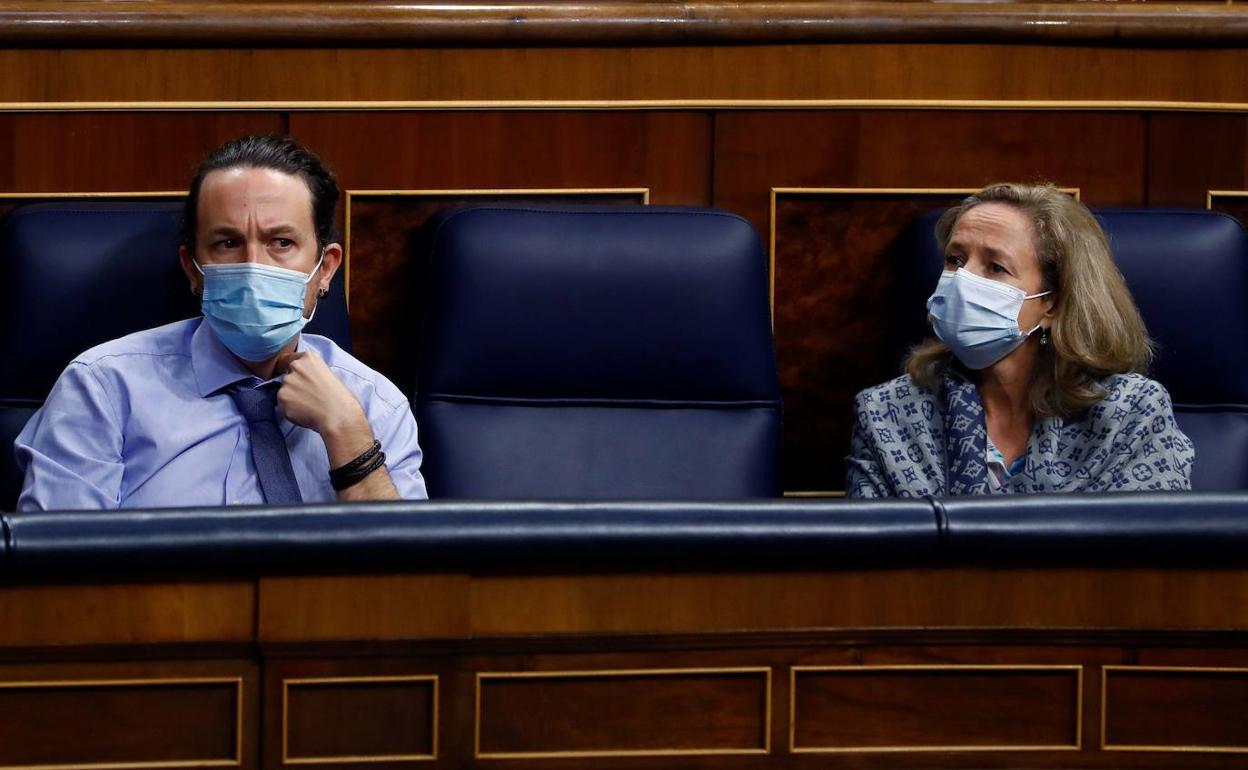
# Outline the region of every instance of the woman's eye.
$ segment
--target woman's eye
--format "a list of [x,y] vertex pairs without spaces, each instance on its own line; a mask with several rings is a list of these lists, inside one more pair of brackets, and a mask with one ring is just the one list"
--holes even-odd
[[990,270],[995,274],[999,274],[1008,275],[1010,274],[1009,270],[999,263],[991,263]]
[[964,263],[961,257],[954,255],[947,255],[945,258],[945,265],[956,267],[961,267]]

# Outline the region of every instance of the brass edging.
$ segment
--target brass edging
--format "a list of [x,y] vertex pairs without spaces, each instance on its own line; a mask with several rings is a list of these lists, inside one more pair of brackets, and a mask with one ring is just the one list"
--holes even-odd
[[343,111],[622,110],[712,109],[735,110],[768,109],[870,109],[1070,111],[1148,111],[1171,112],[1248,112],[1248,102],[1162,100],[1072,99],[1068,100],[899,98],[895,99],[845,98],[808,99],[585,99],[579,100],[533,99],[503,100],[493,99],[389,100],[226,100],[56,101],[0,102],[0,113],[88,112],[211,111],[289,111],[296,112]]
[[185,198],[188,191],[151,191],[131,192],[119,191],[97,192],[0,192],[0,200],[72,200],[77,199],[88,200],[111,199],[142,199]]
[[[771,753],[772,701],[772,669],[768,666],[756,667],[627,669],[490,672],[476,672],[474,687],[473,756],[475,760],[631,757],[766,755]],[[665,749],[565,751],[528,752],[481,752],[481,692],[483,679],[525,679],[663,676],[678,676],[691,674],[729,675],[738,674],[762,674],[764,678],[764,746],[756,749]]]
[[1109,744],[1107,740],[1107,687],[1109,671],[1191,673],[1232,673],[1248,675],[1248,668],[1240,667],[1207,667],[1103,665],[1101,673],[1100,747],[1102,751],[1133,752],[1157,752],[1216,753],[1237,754],[1248,753],[1248,745],[1225,747],[1196,745],[1186,746]]
[[344,191],[344,255],[343,259],[344,289],[348,310],[350,305],[351,208],[353,197],[399,197],[474,196],[573,195],[641,194],[643,205],[650,205],[650,187],[632,188],[475,188],[453,189],[386,189],[382,190],[356,189]]
[[69,763],[55,764],[0,765],[0,770],[154,770],[160,768],[219,767],[238,767],[242,766],[244,726],[244,699],[243,677],[215,677],[95,680],[0,681],[0,689],[61,688],[84,687],[155,687],[179,685],[234,684],[236,688],[235,755],[233,760],[178,760],[156,761]]
[[[898,664],[894,665],[830,665],[790,666],[789,752],[796,754],[857,754],[919,752],[1008,752],[1031,751],[1082,751],[1084,701],[1083,696],[1084,666],[1076,664],[1022,664],[1018,665],[1006,664]],[[887,746],[797,747],[796,742],[796,681],[798,672],[844,671],[853,672],[876,671],[907,671],[1073,671],[1076,675],[1075,742],[1071,745],[1009,745],[1005,746],[983,745]]]
[[[437,759],[439,742],[439,675],[382,675],[375,676],[320,677],[312,678],[282,678],[281,727],[281,764],[286,765],[314,765],[334,763],[374,763],[408,761],[432,761]],[[431,753],[416,755],[356,755],[317,757],[289,757],[288,703],[290,686],[333,684],[370,684],[379,682],[432,682],[431,737]]]
[[1207,190],[1206,195],[1206,210],[1213,210],[1213,200],[1216,198],[1248,198],[1248,190]]

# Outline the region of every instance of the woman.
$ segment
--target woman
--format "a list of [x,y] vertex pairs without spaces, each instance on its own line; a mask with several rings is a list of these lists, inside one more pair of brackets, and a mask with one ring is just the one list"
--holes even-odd
[[1163,386],[1143,376],[1153,352],[1146,331],[1095,218],[1082,204],[1051,186],[996,184],[982,190],[942,215],[935,232],[945,258],[945,268],[927,306],[936,337],[917,346],[908,357],[905,376],[861,392],[855,400],[856,420],[848,466],[847,490],[850,497],[1189,489],[1194,446],[1175,424],[1169,397]]

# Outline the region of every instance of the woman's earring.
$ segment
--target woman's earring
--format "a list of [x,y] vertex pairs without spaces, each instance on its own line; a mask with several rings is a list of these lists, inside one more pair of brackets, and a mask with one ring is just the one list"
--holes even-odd
[[325,287],[319,288],[317,294],[318,298],[323,298],[328,295],[328,290]]
[[1048,345],[1049,341],[1049,329],[1046,327],[1042,327],[1040,337],[1040,345],[1043,346]]

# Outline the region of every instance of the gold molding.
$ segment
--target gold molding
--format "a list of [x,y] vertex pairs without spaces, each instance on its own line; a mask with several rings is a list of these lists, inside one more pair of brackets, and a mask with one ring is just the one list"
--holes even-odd
[[1248,102],[1160,100],[1072,99],[1068,100],[899,98],[895,99],[845,98],[808,99],[710,99],[585,99],[579,100],[535,99],[504,100],[496,99],[388,100],[247,100],[50,101],[0,102],[0,113],[80,112],[217,111],[290,111],[294,112],[345,111],[621,110],[714,109],[731,110],[774,109],[874,109],[1056,111],[1131,111],[1248,113]]
[[[1034,665],[990,664],[897,664],[893,665],[829,665],[791,666],[789,686],[790,707],[789,718],[789,752],[797,754],[849,754],[927,752],[961,752],[1078,751],[1082,750],[1084,704],[1083,699],[1084,666],[1076,664]],[[900,746],[797,747],[796,742],[797,711],[796,706],[796,680],[799,672],[823,672],[827,671],[863,672],[868,671],[989,671],[993,672],[1012,671],[1063,671],[1074,672],[1076,676],[1075,741],[1074,745],[1024,745],[1020,746],[968,745]]]
[[[439,740],[439,675],[384,675],[370,676],[307,678],[282,678],[281,727],[281,761],[283,765],[314,765],[334,763],[370,763],[418,761],[432,761],[437,759]],[[432,682],[431,737],[431,753],[418,755],[356,755],[290,758],[288,747],[289,741],[288,708],[290,686],[334,684],[372,684],[381,682]]]
[[[646,757],[753,755],[771,754],[772,702],[772,669],[768,666],[754,667],[632,669],[498,672],[477,672],[474,686],[473,759],[542,759],[565,758]],[[762,674],[764,678],[764,710],[763,747],[755,749],[655,749],[555,751],[531,752],[481,752],[481,692],[483,679],[540,679],[700,675]]]
[[1168,752],[1241,754],[1248,753],[1248,745],[1223,747],[1194,745],[1184,746],[1111,744],[1107,740],[1107,718],[1108,714],[1107,685],[1110,671],[1145,672],[1180,673],[1231,673],[1248,675],[1248,668],[1236,667],[1139,666],[1123,665],[1103,665],[1101,674],[1100,747],[1102,751],[1135,752]]
[[1213,202],[1214,198],[1248,198],[1248,190],[1207,190],[1206,195],[1206,210],[1213,210]]
[[414,197],[460,196],[465,197],[495,197],[534,195],[597,195],[640,194],[642,198],[642,205],[650,205],[650,187],[632,188],[474,188],[452,189],[360,189],[344,190],[344,217],[343,248],[344,291],[348,312],[350,304],[351,209],[353,197]]
[[98,762],[24,765],[0,765],[0,770],[154,770],[158,768],[223,767],[241,767],[243,755],[244,719],[244,699],[243,677],[233,677],[160,678],[154,679],[133,678],[109,680],[64,680],[0,681],[0,689],[62,688],[85,687],[158,687],[180,685],[232,684],[236,687],[235,755],[233,760],[177,760],[121,762]]
[[151,191],[129,192],[122,191],[92,192],[0,192],[0,200],[79,200],[124,199],[174,199],[186,197],[188,191]]

